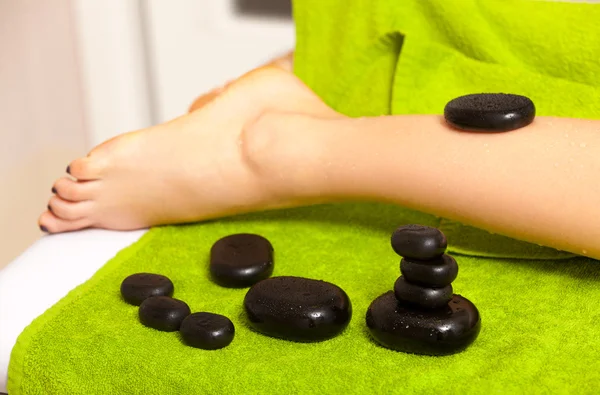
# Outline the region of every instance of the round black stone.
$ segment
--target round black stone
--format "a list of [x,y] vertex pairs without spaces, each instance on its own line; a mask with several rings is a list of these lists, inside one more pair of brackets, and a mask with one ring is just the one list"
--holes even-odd
[[123,298],[127,303],[138,306],[146,299],[153,296],[172,296],[174,289],[174,285],[170,279],[162,275],[149,273],[137,273],[129,276],[122,282],[120,290]]
[[440,257],[425,261],[406,258],[402,259],[400,265],[401,273],[405,280],[411,283],[421,285],[428,287],[443,287],[452,283],[456,278],[458,274],[458,266],[456,260],[450,255],[445,254]]
[[205,312],[201,312],[188,315],[181,324],[179,331],[185,343],[190,346],[206,350],[214,350],[223,348],[227,346],[232,342],[235,332],[234,326],[230,319],[222,315]]
[[447,246],[447,241],[445,236],[438,228],[414,224],[400,227],[393,232],[391,239],[391,245],[395,252],[402,257],[423,260],[429,260],[440,256],[445,253]]
[[210,270],[213,281],[222,286],[235,288],[242,287],[247,287],[252,285],[271,276],[274,267],[273,252],[273,248],[270,242],[265,238],[259,235],[242,233],[227,236],[219,240],[212,246],[210,256]]
[[351,319],[352,311],[351,302],[347,294],[339,287],[328,282],[298,277],[282,276],[264,280],[252,286],[245,296],[244,305],[247,316],[251,325],[256,331],[269,336],[300,342],[321,341],[329,339],[341,333],[347,326]]
[[444,115],[448,124],[457,129],[470,131],[489,132],[503,132],[518,129],[528,125],[534,120],[536,111],[534,104],[529,98],[520,95],[497,93],[484,93],[462,96],[454,99],[447,103],[444,110]]
[[390,291],[382,295],[373,301],[366,313],[366,323],[373,338],[381,345],[389,349],[410,353],[426,355],[448,355],[462,351],[476,339],[480,331],[481,322],[479,313],[476,307],[468,300],[459,295],[454,295],[451,301],[444,308],[435,310],[417,310],[406,307],[396,300],[394,293]]
[[182,321],[191,313],[189,306],[183,301],[169,297],[163,296],[155,296],[147,299],[139,306],[139,318],[142,324],[149,327],[162,331],[170,332],[179,330]]
[[433,288],[425,287],[408,282],[402,275],[396,280],[394,287],[394,292],[397,299],[399,301],[426,309],[434,309],[442,307],[448,303],[451,299],[453,294],[453,289],[451,285],[447,285],[439,288]]

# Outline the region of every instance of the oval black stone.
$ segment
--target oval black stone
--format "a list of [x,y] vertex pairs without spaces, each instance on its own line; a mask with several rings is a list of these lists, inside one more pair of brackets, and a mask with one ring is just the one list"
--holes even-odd
[[230,319],[222,315],[205,312],[199,312],[187,316],[182,322],[179,330],[183,340],[188,345],[197,348],[208,350],[214,350],[223,348],[227,346],[232,342],[235,332],[234,326]]
[[392,247],[397,254],[403,257],[424,260],[432,259],[440,256],[445,253],[447,246],[447,241],[445,235],[437,228],[416,224],[413,224],[400,227],[393,232],[391,239],[391,243]]
[[440,288],[433,288],[425,287],[408,282],[402,275],[396,280],[394,287],[394,292],[397,299],[399,301],[426,309],[434,309],[442,307],[448,303],[451,299],[453,294],[453,289],[450,284]]
[[265,238],[259,235],[242,233],[227,236],[219,240],[212,246],[210,256],[210,270],[213,281],[222,286],[227,287],[248,287],[272,275],[274,265],[273,256],[273,248],[270,242]]
[[497,93],[482,93],[462,96],[454,99],[447,103],[444,110],[444,115],[448,124],[457,129],[482,132],[503,132],[518,129],[528,125],[534,120],[536,111],[534,104],[529,98],[520,95]]
[[256,284],[247,292],[244,302],[245,310],[251,325],[256,331],[269,336],[300,342],[321,341],[329,339],[341,333],[347,326],[350,321],[352,313],[351,301],[346,293],[339,287],[328,282],[298,277],[282,276],[264,280]]
[[183,301],[169,297],[163,296],[155,296],[147,299],[139,306],[139,318],[142,324],[149,327],[162,331],[170,332],[179,330],[182,321],[191,313],[189,306]]
[[452,283],[456,278],[458,274],[458,266],[456,260],[450,255],[445,254],[440,257],[425,261],[406,258],[402,259],[400,265],[401,274],[408,282],[429,287],[443,287]]
[[455,295],[445,308],[434,310],[416,310],[408,308],[397,301],[393,292],[389,291],[373,301],[366,314],[366,323],[373,338],[381,345],[389,349],[410,353],[428,355],[448,355],[462,351],[476,339],[480,331],[481,321],[477,308],[468,300],[459,295]]
[[129,276],[122,282],[120,290],[125,301],[130,304],[138,306],[146,299],[153,296],[172,296],[174,289],[174,285],[170,279],[163,275],[148,273],[137,273]]

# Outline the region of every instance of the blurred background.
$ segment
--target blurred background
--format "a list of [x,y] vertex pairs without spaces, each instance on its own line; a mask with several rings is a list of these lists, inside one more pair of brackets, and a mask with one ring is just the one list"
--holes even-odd
[[62,176],[71,160],[85,154],[94,146],[115,135],[165,121],[185,112],[197,96],[293,48],[294,36],[290,0],[51,0],[0,0],[0,180],[3,190],[0,201],[0,268],[6,265],[42,235],[35,221],[46,206],[53,181]]

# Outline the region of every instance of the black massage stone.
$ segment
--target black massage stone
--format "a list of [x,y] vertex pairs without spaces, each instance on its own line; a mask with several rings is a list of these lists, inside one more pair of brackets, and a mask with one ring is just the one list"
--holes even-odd
[[162,275],[147,273],[138,273],[129,276],[123,281],[120,288],[122,296],[127,303],[138,306],[146,299],[153,296],[172,296],[174,289],[174,285],[170,279]]
[[142,324],[148,327],[162,331],[170,332],[179,330],[181,323],[191,312],[189,306],[184,302],[180,300],[165,296],[155,296],[147,299],[139,306],[139,318]]
[[366,316],[366,323],[373,338],[381,345],[389,349],[410,353],[426,355],[448,355],[462,351],[476,339],[479,333],[481,324],[480,316],[476,307],[468,300],[459,295],[454,295],[451,301],[443,308],[432,310],[419,310],[408,308],[397,301],[394,293],[390,291],[375,299],[368,309]]
[[230,319],[222,315],[205,312],[199,312],[187,316],[182,322],[179,330],[183,340],[189,346],[206,350],[215,350],[223,348],[227,346],[232,342],[235,332],[234,326]]
[[451,299],[453,294],[453,289],[450,284],[440,288],[433,288],[425,287],[407,282],[403,276],[401,276],[396,280],[394,287],[394,292],[397,299],[405,304],[426,309],[434,309],[442,307],[448,303]]
[[439,257],[446,251],[447,245],[447,241],[445,236],[439,229],[422,225],[412,224],[400,227],[393,232],[391,239],[391,244],[394,251],[402,257],[423,260],[427,260]]
[[264,280],[251,287],[244,298],[244,307],[251,326],[257,331],[268,336],[299,342],[323,341],[331,338],[341,333],[347,326],[351,319],[352,313],[351,301],[346,293],[339,287],[328,282],[298,277],[282,276]]
[[220,285],[225,287],[238,288],[248,287],[271,276],[274,264],[273,255],[273,248],[270,242],[265,238],[259,235],[242,233],[230,235],[220,239],[212,246],[210,254],[210,270],[213,281]]
[[452,283],[456,278],[458,274],[458,266],[455,259],[447,253],[440,257],[425,261],[406,258],[402,259],[400,265],[401,273],[405,280],[414,284],[430,287],[443,287]]
[[484,93],[462,96],[454,99],[447,103],[444,110],[444,115],[448,124],[457,129],[469,131],[486,132],[505,132],[521,128],[528,125],[534,120],[536,111],[534,104],[529,98],[520,95],[497,93]]

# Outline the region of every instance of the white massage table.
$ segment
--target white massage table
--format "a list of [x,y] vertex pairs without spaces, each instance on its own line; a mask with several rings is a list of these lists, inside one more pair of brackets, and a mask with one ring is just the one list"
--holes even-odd
[[71,233],[45,236],[31,246],[20,256],[0,271],[0,393],[6,393],[7,373],[11,351],[19,335],[30,322],[57,302],[71,290],[87,280],[119,251],[137,241],[146,231],[121,232],[101,230],[85,230]]

